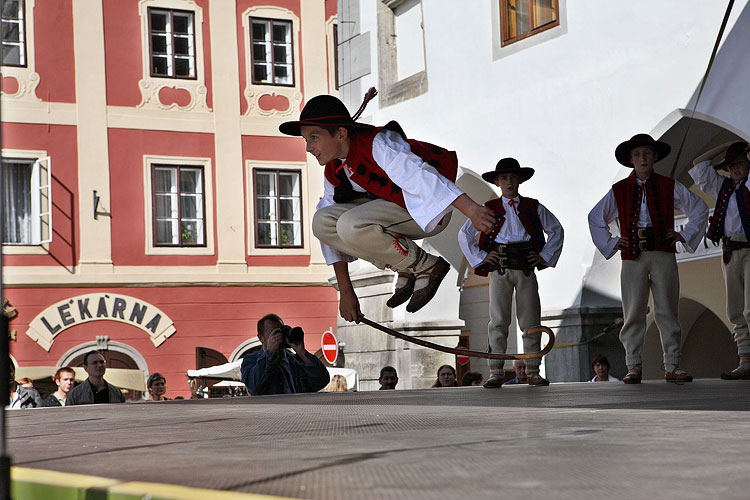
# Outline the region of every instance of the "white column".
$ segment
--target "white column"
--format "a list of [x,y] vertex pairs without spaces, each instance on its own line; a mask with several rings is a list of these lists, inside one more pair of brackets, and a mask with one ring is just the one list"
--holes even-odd
[[102,0],[76,0],[73,5],[76,104],[77,108],[78,200],[79,207],[80,259],[78,271],[82,274],[112,273],[113,269],[111,253],[111,219],[107,216],[100,216],[94,221],[93,190],[101,197],[100,211],[110,211],[110,190],[106,98],[105,54]]
[[236,1],[222,0],[209,3],[211,41],[213,96],[213,107],[215,123],[215,158],[217,250],[218,254],[217,267],[219,272],[242,273],[247,271],[245,256],[246,232],[244,210],[242,145],[241,141],[240,114],[239,62]]

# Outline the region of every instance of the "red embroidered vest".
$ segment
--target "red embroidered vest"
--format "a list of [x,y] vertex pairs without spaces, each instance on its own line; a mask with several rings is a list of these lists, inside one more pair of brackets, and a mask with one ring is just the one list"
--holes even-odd
[[726,178],[723,182],[718,195],[713,216],[709,217],[709,223],[707,231],[707,237],[712,241],[718,243],[725,236],[724,231],[724,225],[728,206],[732,201],[732,197],[737,204],[739,214],[743,229],[747,240],[750,241],[750,192],[745,185],[746,179],[742,180],[739,189],[735,188],[734,181],[730,178]]
[[667,240],[666,232],[674,227],[674,179],[654,173],[643,183],[643,187],[639,189],[634,172],[628,177],[613,185],[613,191],[617,204],[621,235],[628,243],[628,248],[621,252],[621,259],[626,260],[634,260],[639,254],[637,229],[642,193],[643,188],[646,193],[646,202],[652,222],[654,234],[654,250],[675,253],[675,245]]
[[[538,207],[539,203],[536,199],[519,196],[519,203],[517,208],[519,219],[527,233],[530,235],[532,244],[537,253],[541,252],[546,242],[544,234],[543,226],[538,214]],[[481,232],[478,244],[481,249],[489,252],[492,248],[492,244],[497,236],[505,221],[505,209],[501,198],[494,198],[484,204],[496,214],[496,221],[489,235]],[[488,276],[486,270],[481,269],[473,271],[480,276]],[[539,270],[545,269],[548,266],[540,265]]]
[[[352,138],[346,160],[346,164],[352,171],[351,180],[366,190],[372,196],[385,199],[406,208],[401,188],[393,182],[375,161],[372,155],[372,146],[375,135],[383,129],[393,130],[399,133],[410,146],[412,152],[434,168],[442,175],[451,181],[455,183],[457,173],[458,163],[456,153],[428,143],[406,138],[405,134],[397,122],[391,121],[384,127],[376,127],[357,129]],[[345,203],[359,196],[353,189],[345,173],[336,160],[325,165],[324,174],[327,179],[334,187],[334,201],[338,203]]]

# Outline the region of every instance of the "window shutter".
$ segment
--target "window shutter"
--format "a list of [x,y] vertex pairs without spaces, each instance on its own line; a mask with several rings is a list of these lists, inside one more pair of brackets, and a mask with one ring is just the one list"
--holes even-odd
[[34,188],[34,194],[32,197],[32,213],[34,217],[32,224],[32,232],[33,244],[44,244],[52,242],[52,201],[51,178],[51,160],[49,156],[37,160],[34,164],[32,174],[32,185]]

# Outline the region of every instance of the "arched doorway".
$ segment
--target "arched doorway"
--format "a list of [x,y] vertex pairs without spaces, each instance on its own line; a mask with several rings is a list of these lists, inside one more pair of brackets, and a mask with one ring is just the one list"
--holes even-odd
[[[66,352],[57,363],[58,368],[63,366],[78,367],[83,366],[83,357],[94,349],[104,356],[107,369],[115,369],[136,370],[141,372],[145,381],[149,373],[145,359],[136,349],[126,344],[110,340],[104,336],[95,341],[80,344]],[[139,391],[122,388],[126,399],[133,400],[140,400],[144,394]]]
[[[682,329],[682,341],[680,367],[696,378],[717,378],[721,372],[733,368],[737,363],[737,349],[730,331],[718,316],[703,305],[690,299],[682,298],[679,305],[679,316]],[[646,334],[646,340],[643,351],[643,371],[645,379],[663,379],[662,367],[663,359],[659,334],[655,322],[651,321]]]
[[247,340],[238,346],[232,353],[229,358],[229,361],[234,361],[239,360],[243,358],[248,354],[255,352],[261,349],[262,345],[258,337],[254,337]]

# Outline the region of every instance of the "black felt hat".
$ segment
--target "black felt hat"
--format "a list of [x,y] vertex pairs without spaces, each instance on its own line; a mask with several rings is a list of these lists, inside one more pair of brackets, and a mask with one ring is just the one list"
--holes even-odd
[[736,141],[729,146],[726,151],[723,160],[718,164],[713,166],[714,169],[719,170],[726,169],[736,160],[744,155],[746,155],[748,151],[748,143],[743,141]]
[[312,98],[305,105],[300,115],[300,119],[296,121],[283,122],[279,127],[280,132],[287,135],[297,136],[301,135],[300,126],[343,127],[370,127],[371,125],[364,124],[356,122],[366,105],[378,92],[372,87],[366,94],[363,103],[357,113],[352,117],[343,102],[334,96],[328,95],[320,95]]
[[654,148],[657,154],[657,161],[664,159],[671,152],[671,147],[668,143],[654,140],[649,134],[636,134],[629,140],[618,145],[615,151],[615,156],[618,162],[627,167],[634,168],[630,158],[630,154],[632,149],[643,146],[650,146]]
[[483,173],[481,178],[490,183],[494,183],[494,182],[498,175],[509,173],[517,173],[521,178],[521,183],[532,177],[534,173],[534,169],[529,167],[521,167],[518,161],[513,158],[502,158],[497,164],[493,171]]

